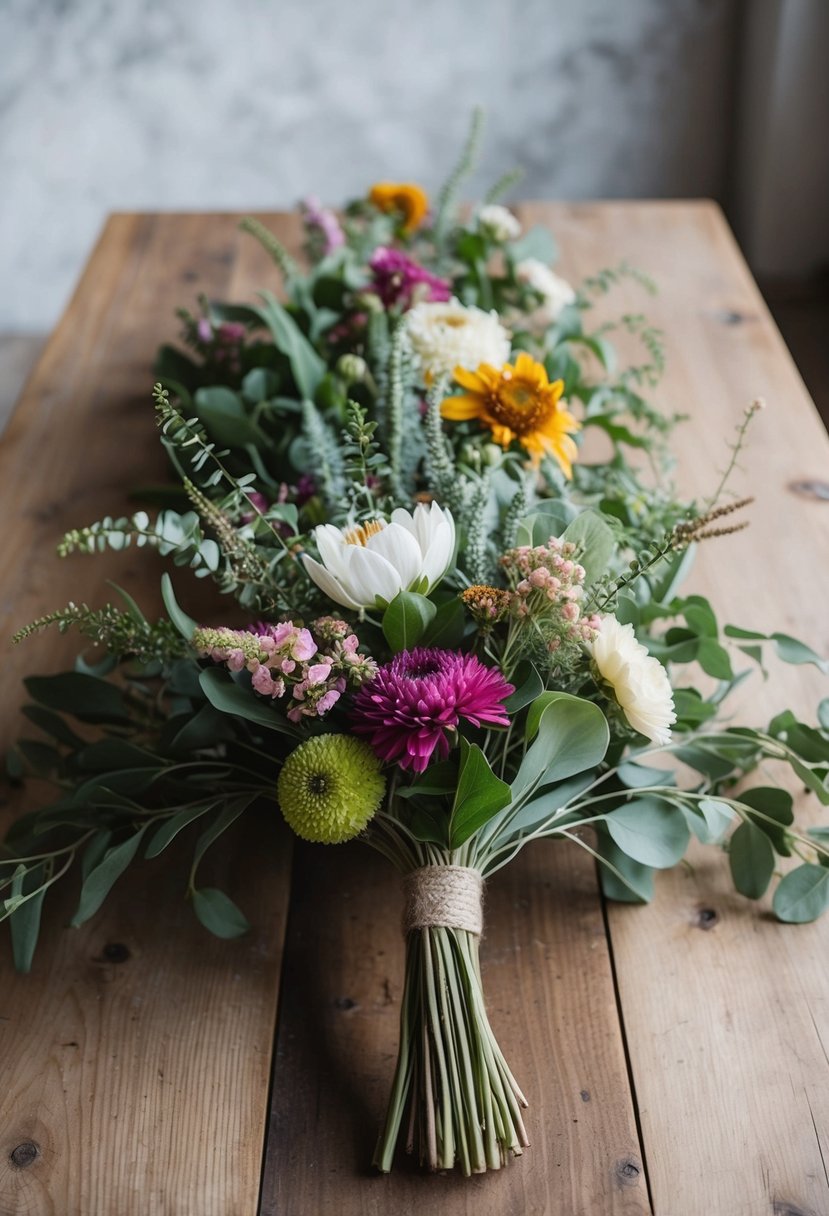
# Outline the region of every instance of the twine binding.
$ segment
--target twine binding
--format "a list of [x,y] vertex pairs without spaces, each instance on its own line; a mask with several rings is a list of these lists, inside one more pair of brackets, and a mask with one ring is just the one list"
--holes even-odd
[[404,877],[405,904],[403,922],[404,936],[411,931],[431,927],[441,927],[462,929],[480,936],[483,928],[483,879],[481,873],[473,867],[430,865],[412,871]]

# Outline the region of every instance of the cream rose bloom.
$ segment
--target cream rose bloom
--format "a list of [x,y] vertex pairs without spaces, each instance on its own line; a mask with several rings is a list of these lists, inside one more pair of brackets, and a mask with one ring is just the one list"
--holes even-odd
[[671,737],[670,727],[676,720],[672,691],[666,671],[657,659],[649,655],[645,647],[636,640],[632,624],[621,624],[613,615],[602,618],[598,634],[588,648],[603,679],[612,686],[615,697],[630,725],[654,743],[660,745],[667,743]]
[[423,302],[410,309],[406,315],[406,327],[412,350],[419,361],[425,383],[430,383],[441,375],[451,376],[457,366],[475,371],[482,362],[499,368],[508,361],[510,353],[510,334],[502,325],[496,312],[487,312],[473,306],[465,307],[457,299],[447,302]]
[[575,301],[576,293],[571,284],[551,270],[545,263],[533,258],[520,262],[516,267],[517,278],[531,287],[544,298],[541,307],[534,315],[534,319],[541,323],[550,324],[556,321],[565,307]]
[[520,236],[522,229],[519,220],[505,207],[499,204],[489,204],[482,207],[478,213],[477,219],[479,228],[489,234],[493,240],[502,243],[516,239]]

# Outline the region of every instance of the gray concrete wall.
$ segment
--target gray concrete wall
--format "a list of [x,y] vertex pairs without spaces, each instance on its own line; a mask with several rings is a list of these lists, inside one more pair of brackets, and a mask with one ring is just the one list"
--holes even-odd
[[107,210],[140,208],[282,208],[311,191],[334,203],[381,178],[417,180],[434,189],[454,159],[474,103],[486,106],[489,128],[478,180],[484,186],[508,166],[527,170],[519,192],[530,198],[722,195],[726,184],[738,11],[735,0],[352,0],[0,0],[0,329],[42,329],[55,321]]

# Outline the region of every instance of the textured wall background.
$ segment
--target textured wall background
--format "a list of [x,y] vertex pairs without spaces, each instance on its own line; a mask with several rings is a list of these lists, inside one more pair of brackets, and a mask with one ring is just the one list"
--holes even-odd
[[387,0],[142,0],[0,0],[0,328],[43,329],[56,319],[106,212],[115,209],[235,209],[290,206],[307,192],[336,202],[379,178],[410,178],[434,189],[454,161],[473,104],[485,104],[489,126],[479,174],[483,186],[515,164],[527,170],[519,192],[527,197],[722,195],[726,187],[739,0],[418,0],[417,4]]

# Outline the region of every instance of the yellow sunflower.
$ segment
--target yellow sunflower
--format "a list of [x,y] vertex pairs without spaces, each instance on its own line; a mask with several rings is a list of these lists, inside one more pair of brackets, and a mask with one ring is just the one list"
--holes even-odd
[[564,385],[560,379],[550,383],[545,366],[523,352],[518,355],[514,366],[508,362],[498,369],[484,362],[473,372],[457,366],[453,379],[467,391],[443,400],[441,411],[443,417],[453,421],[477,419],[490,428],[494,441],[506,449],[516,439],[529,453],[536,468],[545,454],[554,457],[568,478],[572,477],[572,463],[579,449],[570,435],[580,429],[579,424],[561,402]]
[[403,216],[403,230],[408,233],[417,228],[423,221],[428,211],[429,202],[428,197],[424,190],[416,184],[379,182],[370,189],[369,200],[374,206],[385,213],[398,212]]

